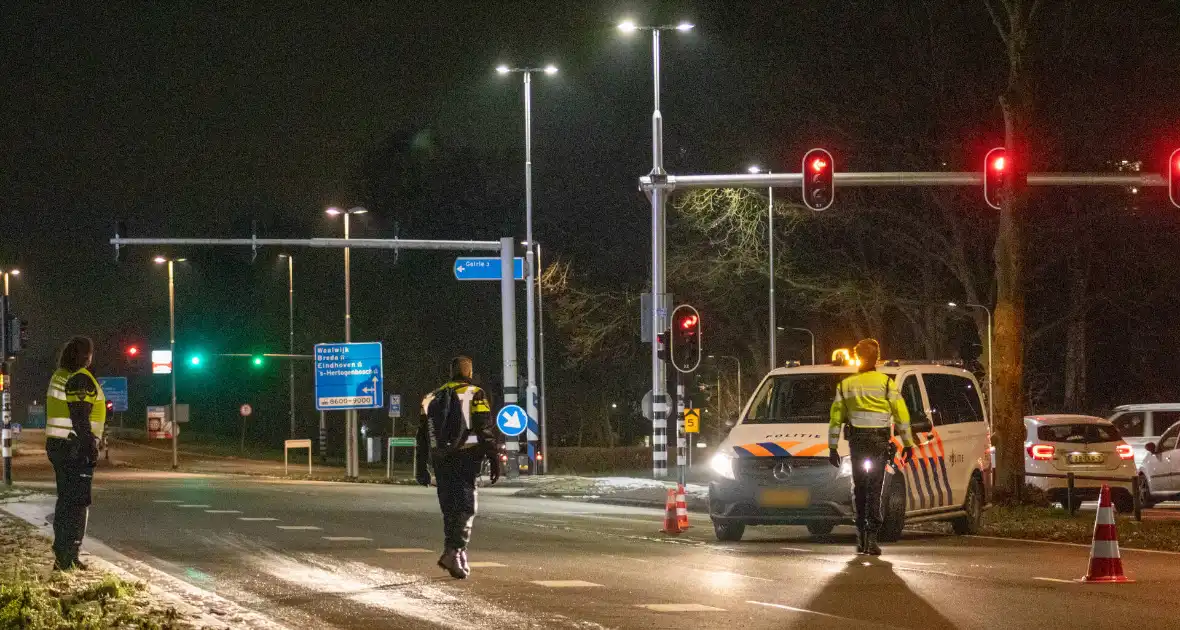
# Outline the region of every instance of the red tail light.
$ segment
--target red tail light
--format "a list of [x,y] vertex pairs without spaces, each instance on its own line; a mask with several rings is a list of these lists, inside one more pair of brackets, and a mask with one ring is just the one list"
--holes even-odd
[[1132,460],[1134,456],[1133,447],[1127,444],[1121,444],[1116,447],[1116,450],[1121,460]]
[[1048,461],[1053,458],[1055,449],[1052,445],[1042,444],[1034,444],[1027,447],[1027,452],[1032,459],[1039,461]]

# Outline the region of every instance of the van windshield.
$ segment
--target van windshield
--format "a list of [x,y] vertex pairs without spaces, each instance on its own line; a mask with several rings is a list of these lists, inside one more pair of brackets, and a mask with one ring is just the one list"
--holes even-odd
[[849,374],[837,373],[821,373],[817,374],[794,374],[774,377],[766,381],[759,390],[743,424],[769,424],[828,423],[837,385]]

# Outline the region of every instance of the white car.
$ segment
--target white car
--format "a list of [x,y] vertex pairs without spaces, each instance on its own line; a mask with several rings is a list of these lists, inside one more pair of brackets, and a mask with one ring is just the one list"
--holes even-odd
[[1120,512],[1131,513],[1134,504],[1133,481],[1136,471],[1132,447],[1122,438],[1117,428],[1108,420],[1091,416],[1062,414],[1030,416],[1025,418],[1026,431],[1025,456],[1026,483],[1047,490],[1052,501],[1065,504],[1068,485],[1067,473],[1075,474],[1075,501],[1096,500],[1103,483],[1110,486],[1114,505]]
[[[838,383],[858,370],[838,352],[832,364],[777,368],[762,380],[737,422],[709,464],[716,475],[709,488],[709,511],[718,540],[739,541],[748,525],[805,525],[813,535],[828,535],[837,524],[853,524],[851,464],[847,442],[841,439],[838,450],[844,465],[835,468],[828,461],[828,430],[830,410]],[[906,522],[949,521],[957,534],[976,533],[991,490],[990,434],[978,384],[969,371],[928,361],[912,362],[882,362],[877,369],[891,377],[908,408],[917,445],[909,465],[888,467],[882,501],[884,525],[880,535],[884,542],[898,539]]]
[[1180,450],[1177,445],[1180,440],[1180,423],[1167,430],[1158,442],[1148,442],[1145,447],[1147,454],[1140,469],[1140,480],[1141,502],[1143,507],[1151,507],[1161,501],[1180,498]]
[[1109,419],[1119,431],[1124,440],[1133,447],[1137,467],[1141,468],[1148,454],[1145,447],[1148,442],[1157,442],[1167,429],[1180,422],[1180,403],[1163,403],[1161,404],[1141,404],[1123,405],[1116,408]]

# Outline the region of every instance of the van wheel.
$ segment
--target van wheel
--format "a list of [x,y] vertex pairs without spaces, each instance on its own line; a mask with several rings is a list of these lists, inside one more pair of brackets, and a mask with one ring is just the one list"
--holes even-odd
[[973,477],[968,487],[964,505],[967,515],[954,518],[951,522],[954,533],[958,535],[973,535],[978,533],[980,529],[983,509],[983,498],[978,477]]
[[1139,477],[1139,485],[1140,501],[1141,507],[1145,509],[1154,507],[1156,504],[1152,497],[1151,490],[1146,476],[1141,474]]
[[882,527],[878,534],[879,540],[883,542],[895,542],[900,539],[905,525],[906,499],[906,493],[904,477],[899,475],[893,475],[886,499],[883,503]]
[[733,521],[726,522],[714,520],[713,523],[716,537],[719,541],[726,542],[736,542],[742,539],[746,527],[745,523]]
[[814,536],[825,536],[831,534],[834,528],[834,524],[826,522],[816,522],[812,523],[808,523],[806,527],[809,533]]

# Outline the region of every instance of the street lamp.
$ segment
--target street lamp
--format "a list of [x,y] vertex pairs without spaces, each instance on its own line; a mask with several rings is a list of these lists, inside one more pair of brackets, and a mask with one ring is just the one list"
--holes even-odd
[[[283,252],[278,258],[287,260],[289,305],[289,354],[294,356],[294,302],[293,279],[293,256]],[[290,438],[295,438],[294,368],[294,360],[289,358],[289,408]]]
[[[538,422],[538,432],[543,435],[547,432],[543,418],[538,416],[537,409],[538,388],[537,383],[537,330],[536,281],[533,228],[532,169],[531,75],[535,72],[542,72],[548,75],[556,74],[558,70],[555,65],[549,64],[543,67],[521,67],[513,68],[502,64],[496,68],[497,73],[505,75],[513,73],[522,75],[523,83],[525,152],[526,250],[525,272],[526,278],[526,326],[527,368],[526,414]],[[542,461],[542,472],[544,474],[548,459],[546,456]],[[546,439],[541,438],[543,447]]]
[[810,345],[811,365],[815,365],[815,333],[809,329],[800,327],[781,327],[781,326],[776,329],[782,331],[788,330],[804,332],[808,333],[810,337]]
[[[777,334],[775,292],[775,268],[774,245],[774,212],[773,207],[774,203],[773,186],[768,188],[768,247],[769,259],[768,263],[769,291],[768,301],[769,305],[769,343],[770,369],[773,370],[777,365]],[[754,165],[748,168],[748,172],[755,174],[762,172],[760,166]],[[765,171],[770,174],[770,170]]]
[[3,278],[3,284],[4,296],[9,296],[10,294],[9,288],[10,276],[20,276],[20,270],[13,268],[14,269],[2,270]]
[[184,262],[186,258],[168,258],[161,256],[156,256],[153,261],[157,264],[166,264],[168,277],[169,316],[171,365],[170,369],[170,385],[171,393],[170,404],[172,443],[172,469],[178,469],[178,429],[177,380],[175,323],[174,262]]
[[[346,477],[359,477],[359,471],[357,433],[357,416],[354,409],[345,410],[346,418]],[[344,247],[344,271],[345,279],[344,283],[345,301],[345,343],[351,342],[351,311],[350,258],[350,247]],[[366,214],[368,210],[362,207],[354,207],[345,211],[335,207],[330,207],[324,212],[333,217],[343,215],[344,225],[344,240],[350,240],[350,216]]]
[[624,35],[640,30],[652,31],[653,71],[652,154],[653,166],[650,175],[655,185],[651,192],[652,216],[652,342],[651,349],[653,432],[653,476],[658,478],[667,477],[667,400],[664,375],[665,365],[660,356],[659,333],[665,329],[667,322],[667,305],[663,303],[666,290],[666,226],[665,205],[667,196],[666,175],[663,164],[663,122],[660,106],[660,33],[667,30],[686,32],[693,28],[692,23],[684,22],[668,26],[641,26],[628,19],[619,23],[618,28]]
[[992,408],[994,403],[993,392],[993,373],[994,369],[992,353],[993,321],[992,311],[986,306],[979,304],[959,304],[953,301],[949,301],[945,305],[952,309],[961,308],[976,308],[981,309],[986,313],[987,319],[987,369],[988,403],[988,420],[990,425],[992,421]]

